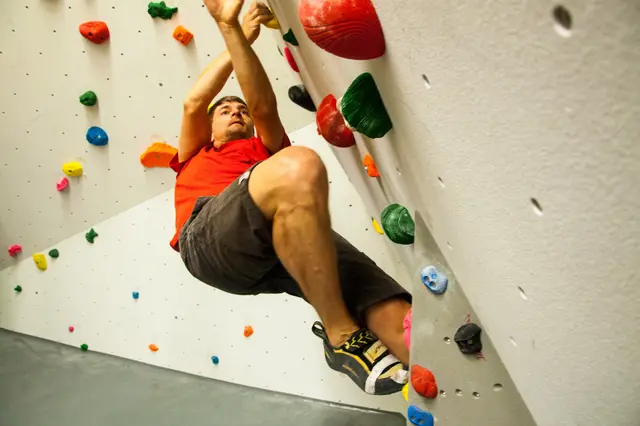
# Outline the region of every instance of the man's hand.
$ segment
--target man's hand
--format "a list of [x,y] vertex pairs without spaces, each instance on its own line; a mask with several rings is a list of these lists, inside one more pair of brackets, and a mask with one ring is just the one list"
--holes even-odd
[[213,18],[219,23],[232,25],[238,22],[238,17],[241,9],[244,3],[244,0],[203,0],[206,7]]
[[263,24],[273,19],[273,15],[267,6],[254,0],[243,20],[242,26],[245,36],[251,45],[256,40],[260,33],[261,24]]

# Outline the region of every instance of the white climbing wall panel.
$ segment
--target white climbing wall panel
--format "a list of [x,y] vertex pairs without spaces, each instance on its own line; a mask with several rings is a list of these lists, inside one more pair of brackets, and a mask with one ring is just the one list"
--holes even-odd
[[[640,226],[637,219],[640,208],[640,132],[638,92],[640,85],[640,10],[635,2],[605,0],[454,2],[427,0],[375,0],[388,48],[383,58],[362,62],[340,59],[314,46],[304,34],[297,16],[297,0],[272,2],[282,25],[293,29],[301,45],[293,50],[303,79],[317,103],[330,92],[339,97],[358,74],[367,71],[374,76],[395,128],[379,140],[360,139],[357,146],[336,154],[371,212],[379,212],[389,203],[398,202],[417,212],[426,229],[414,248],[398,250],[410,268],[416,260],[436,259],[454,274],[473,308],[538,425],[638,425],[640,317],[637,307],[640,300]],[[483,416],[470,419],[463,414],[487,395],[474,399],[466,387],[473,379],[457,384],[451,371],[464,360],[451,354],[443,339],[456,331],[449,316],[457,311],[444,303],[422,302],[416,302],[413,360],[445,372],[449,400],[420,405],[438,412],[439,424],[528,424]],[[367,178],[360,165],[363,153],[372,153],[382,176],[378,182]],[[457,397],[450,387],[460,387],[463,393]],[[434,297],[423,290],[416,297]]]
[[[74,234],[171,188],[175,176],[170,170],[144,169],[139,163],[139,156],[152,142],[163,140],[175,146],[179,132],[183,98],[206,64],[224,50],[224,44],[213,20],[199,1],[178,0],[167,2],[180,8],[171,21],[151,18],[147,13],[147,1],[114,0],[104,1],[68,0],[12,0],[0,2],[0,170],[0,246],[5,254],[8,244],[22,244],[26,255]],[[269,30],[265,29],[254,46],[272,81],[285,127],[289,133],[313,121],[313,115],[291,103],[287,95],[288,88],[298,82],[284,59],[277,53],[276,44]],[[78,31],[79,24],[91,20],[104,20],[110,28],[111,41],[97,46],[83,38]],[[62,163],[79,160],[84,165],[85,177],[72,179],[67,193],[56,193],[55,182],[62,174]],[[86,129],[94,125],[104,128],[111,138],[107,147],[92,147],[85,140]],[[179,23],[195,34],[194,41],[186,48],[172,38],[172,31]],[[98,96],[98,105],[88,108],[79,103],[78,97],[87,90],[94,90]],[[230,80],[222,93],[241,95],[236,80]],[[11,257],[0,255],[0,269],[12,264]]]
[[[29,258],[0,271],[0,327],[76,346],[86,343],[89,349],[181,371],[240,384],[335,402],[394,411],[404,411],[406,404],[399,394],[383,397],[367,396],[346,376],[332,370],[326,365],[321,340],[311,333],[311,325],[317,318],[313,309],[302,300],[286,295],[234,296],[214,289],[192,278],[183,266],[179,256],[167,245],[173,233],[173,194],[170,190],[104,221],[93,225],[99,234],[92,246],[80,233],[54,245],[61,252],[58,259],[48,259],[49,269],[41,273]],[[326,164],[331,182],[331,208],[335,229],[404,285],[409,285],[405,269],[396,258],[385,237],[375,232],[365,208],[330,149],[311,125],[291,134],[292,143],[315,148]],[[243,334],[245,325],[252,325],[255,334],[246,339]],[[17,295],[12,288],[22,285],[23,292]],[[152,343],[160,349],[154,353],[147,348]],[[221,362],[216,366],[210,359],[215,355]],[[133,291],[140,292],[138,301],[132,298]],[[68,330],[68,326],[76,327],[72,334]]]

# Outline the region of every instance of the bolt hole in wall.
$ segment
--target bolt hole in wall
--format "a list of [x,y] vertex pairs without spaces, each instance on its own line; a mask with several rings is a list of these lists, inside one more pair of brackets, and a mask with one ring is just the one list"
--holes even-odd
[[461,396],[463,395],[463,391],[460,389],[456,389],[455,391],[456,395]]
[[430,81],[426,75],[427,74],[422,74],[422,76],[421,76],[426,88],[429,89],[431,88],[431,84]]
[[553,17],[555,21],[555,29],[558,34],[563,37],[571,37],[572,21],[572,15],[564,6],[558,5],[553,10]]
[[540,204],[535,198],[531,198],[530,201],[532,205],[532,207],[535,213],[539,216],[543,216],[544,213],[543,212],[542,206]]
[[528,298],[525,292],[522,287],[519,286],[517,287],[520,293],[520,296],[525,300],[529,299]]
[[443,187],[444,189],[445,185],[442,178],[438,176],[438,178],[437,178],[441,186],[442,187]]
[[493,385],[493,390],[497,392],[502,390],[503,389],[503,385],[501,383],[497,383]]

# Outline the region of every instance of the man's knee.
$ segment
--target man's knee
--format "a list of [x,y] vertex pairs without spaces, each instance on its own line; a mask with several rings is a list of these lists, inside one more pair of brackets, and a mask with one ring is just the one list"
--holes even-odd
[[327,173],[324,164],[316,152],[308,148],[302,147],[290,147],[278,153],[273,159],[278,159],[278,168],[280,172],[280,183],[297,190],[308,190],[310,187],[316,190],[321,190],[327,183]]

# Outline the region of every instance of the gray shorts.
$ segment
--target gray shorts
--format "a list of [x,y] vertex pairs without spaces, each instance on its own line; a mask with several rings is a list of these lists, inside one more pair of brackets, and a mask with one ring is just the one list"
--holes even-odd
[[[251,197],[248,191],[248,181],[255,164],[218,195],[198,198],[190,217],[181,230],[179,244],[181,256],[189,272],[200,281],[226,292],[241,295],[252,295],[264,293],[284,293],[305,298],[300,288],[281,263],[275,252],[272,241],[272,222],[266,219]],[[363,326],[366,308],[390,298],[401,298],[411,303],[411,295],[381,269],[367,256],[358,250],[337,233],[333,231],[343,298],[352,316]]]

